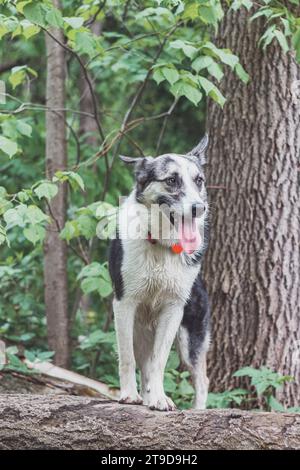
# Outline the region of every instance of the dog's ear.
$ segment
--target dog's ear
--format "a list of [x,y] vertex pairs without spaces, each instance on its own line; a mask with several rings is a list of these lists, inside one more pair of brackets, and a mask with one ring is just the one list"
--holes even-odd
[[142,158],[135,158],[127,156],[120,155],[119,157],[124,163],[129,164],[135,164],[142,161],[144,159]]
[[149,163],[153,161],[153,157],[139,157],[135,158],[127,156],[120,155],[119,157],[124,163],[129,164],[135,165],[135,167],[139,167],[138,168],[146,166]]
[[134,166],[134,171],[135,177],[138,187],[139,188],[140,188],[144,185],[148,178],[152,166],[151,164],[154,160],[152,156],[135,158],[120,155],[120,159],[127,164],[135,165]]
[[209,142],[209,138],[207,133],[206,133],[197,146],[193,148],[190,152],[187,153],[187,155],[193,157],[197,157],[200,161],[202,165],[206,163],[205,152]]

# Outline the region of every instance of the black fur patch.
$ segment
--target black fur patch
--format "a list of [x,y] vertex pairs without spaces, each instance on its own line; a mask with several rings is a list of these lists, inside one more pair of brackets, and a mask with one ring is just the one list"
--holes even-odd
[[200,274],[200,272],[193,285],[191,295],[184,308],[184,313],[181,325],[188,331],[188,339],[189,355],[191,363],[195,366],[197,358],[209,329],[210,319],[210,310],[207,293],[203,282]]
[[156,180],[156,176],[154,166],[150,164],[145,164],[136,169],[136,181],[137,185],[136,194],[136,199],[139,203],[143,201],[142,194],[143,192],[150,183]]
[[157,203],[160,207],[162,205],[166,205],[170,207],[174,202],[174,197],[171,195],[162,195],[157,198]]
[[123,257],[123,248],[121,239],[117,238],[112,240],[110,245],[109,254],[109,271],[111,276],[116,298],[117,300],[121,300],[124,293],[123,279],[122,277],[121,268]]
[[171,163],[175,163],[174,159],[172,157],[168,156],[167,156],[163,158],[163,161],[161,167],[161,172],[166,172],[168,168],[168,165]]

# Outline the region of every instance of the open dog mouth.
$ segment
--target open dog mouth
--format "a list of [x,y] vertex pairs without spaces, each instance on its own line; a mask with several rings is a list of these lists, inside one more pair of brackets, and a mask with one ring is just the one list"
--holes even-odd
[[180,242],[185,252],[191,254],[197,250],[198,250],[201,244],[201,236],[198,228],[196,223],[196,219],[192,218],[182,217],[178,232]]
[[183,215],[180,215],[174,211],[170,211],[169,215],[169,219],[175,231],[176,235],[183,249],[186,253],[191,254],[198,250],[201,244],[202,240],[199,230],[196,223],[196,218],[192,217],[187,217]]

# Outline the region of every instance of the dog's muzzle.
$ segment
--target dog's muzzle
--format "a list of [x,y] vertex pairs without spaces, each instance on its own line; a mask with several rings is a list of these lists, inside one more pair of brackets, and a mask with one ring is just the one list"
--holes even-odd
[[206,206],[205,204],[201,202],[202,203],[196,203],[192,204],[192,218],[198,218],[202,216],[205,212],[206,210]]

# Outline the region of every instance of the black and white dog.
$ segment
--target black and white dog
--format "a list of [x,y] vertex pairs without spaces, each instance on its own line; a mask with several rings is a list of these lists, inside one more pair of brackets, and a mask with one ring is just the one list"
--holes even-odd
[[[136,185],[121,207],[119,212],[118,237],[111,242],[109,265],[115,293],[113,303],[119,355],[119,368],[121,392],[120,403],[145,404],[151,409],[174,410],[176,405],[165,394],[163,386],[164,370],[175,336],[181,359],[191,373],[195,391],[194,408],[205,409],[208,387],[206,371],[206,354],[209,344],[209,309],[207,295],[200,276],[201,261],[205,246],[205,231],[208,209],[203,167],[208,139],[206,135],[197,147],[187,155],[167,154],[156,157],[136,158],[120,157],[126,162],[135,166]],[[141,371],[141,396],[138,392],[136,382],[136,364]],[[171,227],[168,236],[164,236],[163,227],[166,220]],[[152,207],[159,207],[160,218],[150,214]],[[138,225],[139,237],[135,236]]]

